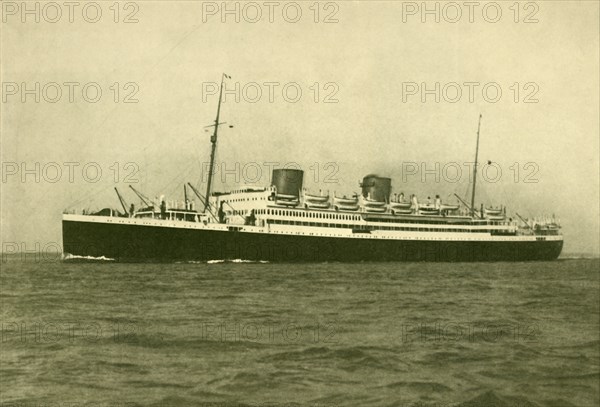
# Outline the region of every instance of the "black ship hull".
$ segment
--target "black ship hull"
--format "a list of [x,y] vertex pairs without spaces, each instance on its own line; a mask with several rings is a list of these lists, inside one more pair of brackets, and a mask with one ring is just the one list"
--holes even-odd
[[412,240],[353,238],[278,234],[274,233],[252,233],[233,230],[223,231],[149,226],[141,225],[63,220],[63,253],[78,256],[104,257],[123,262],[165,262],[188,261],[229,260],[239,259],[255,261],[294,262],[339,262],[390,261],[477,262],[522,261],[544,261],[555,260],[561,253],[563,240],[514,240],[496,241],[482,240],[474,241]]

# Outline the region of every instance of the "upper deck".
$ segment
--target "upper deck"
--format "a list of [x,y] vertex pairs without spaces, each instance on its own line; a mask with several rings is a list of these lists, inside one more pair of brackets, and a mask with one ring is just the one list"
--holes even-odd
[[348,229],[355,233],[369,234],[376,231],[397,232],[464,233],[483,233],[498,236],[537,235],[559,235],[559,228],[548,225],[536,228],[522,224],[511,218],[498,219],[480,218],[442,212],[436,214],[432,213],[422,214],[417,209],[405,214],[393,214],[390,204],[385,205],[384,210],[378,213],[369,212],[369,208],[363,205],[357,205],[357,210],[347,210],[333,204],[333,198],[323,197],[325,207],[321,209],[311,208],[304,195],[297,200],[287,200],[283,202],[279,199],[274,187],[268,188],[247,188],[224,193],[215,193],[211,198],[207,213],[198,212],[191,202],[171,202],[163,209],[152,207],[135,212],[131,217],[145,219],[158,219],[208,224],[241,225],[264,227],[282,225],[296,229],[300,228],[339,229]]

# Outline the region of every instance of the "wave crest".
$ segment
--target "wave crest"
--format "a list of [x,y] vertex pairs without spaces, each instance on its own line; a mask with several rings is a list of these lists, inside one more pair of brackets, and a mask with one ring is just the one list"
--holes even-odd
[[255,263],[264,264],[269,263],[268,261],[264,260],[256,260],[236,259],[230,259],[226,260],[220,259],[216,259],[214,260],[210,260],[205,263],[209,264],[213,264],[230,263]]
[[65,261],[79,260],[96,261],[115,261],[115,259],[104,256],[95,257],[93,256],[85,256],[75,255],[67,253],[66,253],[62,255],[62,260]]

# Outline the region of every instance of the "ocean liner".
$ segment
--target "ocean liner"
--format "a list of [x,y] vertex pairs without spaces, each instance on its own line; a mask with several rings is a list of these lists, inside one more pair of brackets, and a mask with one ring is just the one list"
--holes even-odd
[[[169,202],[162,198],[154,201],[130,186],[143,203],[139,209],[128,205],[115,187],[122,209],[105,208],[99,211],[79,213],[64,211],[62,221],[63,251],[66,258],[96,258],[138,262],[217,261],[225,260],[299,262],[417,261],[459,262],[532,261],[555,260],[562,251],[563,239],[558,222],[553,218],[529,220],[516,213],[514,218],[507,215],[506,207],[476,207],[475,198],[481,115],[478,126],[473,181],[470,204],[457,195],[458,205],[443,204],[438,196],[433,202],[421,203],[415,194],[406,199],[403,194],[392,194],[391,179],[373,174],[366,175],[360,184],[361,193],[352,195],[312,194],[303,187],[303,170],[285,168],[273,169],[270,185],[261,188],[246,187],[228,192],[213,192],[214,162],[219,130],[223,85],[227,76],[223,74],[215,122],[212,126],[210,163],[206,192],[203,196],[191,183],[184,185],[184,201]],[[197,208],[191,194],[202,203]]]

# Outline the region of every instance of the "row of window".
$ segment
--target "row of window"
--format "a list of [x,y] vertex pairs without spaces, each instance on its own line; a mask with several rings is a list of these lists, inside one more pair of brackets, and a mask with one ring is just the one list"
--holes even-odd
[[254,188],[252,189],[243,189],[230,191],[228,194],[233,195],[233,194],[248,193],[257,193],[266,191],[266,188],[254,189]]
[[336,228],[350,228],[356,230],[366,230],[401,231],[439,232],[480,233],[491,233],[491,230],[455,229],[434,228],[416,227],[403,227],[381,226],[372,227],[364,225],[353,225],[329,223],[308,222],[285,220],[267,220],[268,224],[290,225],[315,227]]
[[[459,226],[493,225],[491,226],[509,225],[505,222],[477,220],[473,222],[465,221],[458,222],[454,221],[448,222],[450,221],[443,222],[432,220],[408,219],[402,219],[402,223],[415,223],[422,224],[443,225],[447,225],[449,224]],[[397,219],[385,218],[369,218],[368,220],[369,222],[392,223],[396,223],[399,221]]]
[[293,210],[271,209],[260,209],[255,212],[260,215],[263,214],[269,215],[284,216],[291,216],[309,218],[321,219],[342,220],[352,220],[357,221],[361,219],[361,217],[357,215],[346,214],[336,213],[324,213],[320,212],[298,211]]
[[226,202],[230,203],[235,202],[244,202],[261,200],[265,200],[266,199],[263,195],[263,197],[241,198],[233,199],[228,199]]
[[[258,209],[255,214],[261,214],[281,216],[293,216],[297,217],[321,219],[342,220],[347,220],[358,221],[362,219],[360,215],[315,212],[291,210],[275,209]],[[406,219],[402,219],[402,223],[430,224],[435,225],[448,225],[450,222],[443,222],[432,220]],[[462,226],[471,226],[479,224],[484,224],[497,226],[506,225],[506,223],[494,221],[495,222],[481,222],[452,222],[451,225]],[[369,218],[368,222],[394,223],[398,223],[398,219],[386,218]]]

